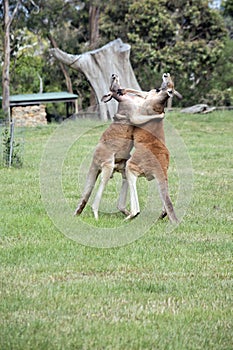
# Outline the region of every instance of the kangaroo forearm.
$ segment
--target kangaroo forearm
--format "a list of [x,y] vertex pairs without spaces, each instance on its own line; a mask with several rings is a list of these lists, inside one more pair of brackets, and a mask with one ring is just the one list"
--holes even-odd
[[162,114],[146,115],[135,115],[130,117],[129,119],[132,124],[136,125],[140,125],[152,120],[160,120],[164,119],[165,115],[165,113],[160,113]]
[[145,99],[147,97],[148,93],[147,91],[142,91],[129,88],[125,88],[124,90],[123,88],[123,92],[124,94],[128,93],[132,93],[136,95]]

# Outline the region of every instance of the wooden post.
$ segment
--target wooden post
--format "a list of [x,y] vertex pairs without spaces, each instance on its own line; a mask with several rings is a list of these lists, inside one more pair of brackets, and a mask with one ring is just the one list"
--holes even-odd
[[8,166],[11,167],[12,163],[12,159],[14,150],[14,123],[15,122],[11,121],[10,126],[10,145],[9,158],[9,162]]

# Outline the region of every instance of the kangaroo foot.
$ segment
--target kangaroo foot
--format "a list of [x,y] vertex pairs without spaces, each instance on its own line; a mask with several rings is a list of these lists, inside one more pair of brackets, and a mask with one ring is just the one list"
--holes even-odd
[[82,212],[87,202],[84,200],[77,206],[77,207],[73,215],[76,216],[76,215],[80,215]]
[[137,217],[140,213],[141,212],[139,212],[135,214],[131,214],[127,216],[124,220],[124,221],[128,221],[133,219]]
[[163,210],[159,217],[160,220],[164,219],[167,215],[167,214],[166,210]]
[[123,208],[125,209],[119,208],[118,209],[119,211],[125,215],[128,216],[130,215],[130,213],[127,209]]

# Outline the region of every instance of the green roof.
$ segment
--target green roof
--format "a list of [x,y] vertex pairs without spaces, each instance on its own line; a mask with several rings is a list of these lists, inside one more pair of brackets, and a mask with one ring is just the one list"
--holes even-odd
[[[10,98],[10,107],[17,106],[34,105],[36,104],[54,102],[70,102],[76,100],[78,97],[78,95],[69,93],[67,92],[51,92],[47,93],[43,93],[27,94],[11,95]],[[1,101],[3,97],[0,97]]]

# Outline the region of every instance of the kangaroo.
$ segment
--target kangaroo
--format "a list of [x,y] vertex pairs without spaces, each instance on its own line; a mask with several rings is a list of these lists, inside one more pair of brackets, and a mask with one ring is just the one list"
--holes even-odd
[[108,102],[113,98],[119,103],[117,112],[114,117],[114,121],[103,133],[96,147],[87,177],[85,187],[81,198],[73,215],[80,215],[85,207],[94,188],[97,178],[101,173],[101,178],[100,185],[92,205],[92,209],[96,220],[98,220],[98,212],[101,199],[104,189],[107,183],[112,176],[114,171],[119,171],[122,175],[122,185],[117,206],[120,211],[126,215],[130,214],[126,208],[126,198],[128,186],[125,171],[126,162],[130,157],[130,152],[133,146],[133,135],[134,125],[141,125],[143,123],[154,118],[160,119],[164,119],[164,112],[158,114],[150,115],[138,116],[137,109],[140,104],[144,103],[144,99],[141,97],[136,95],[120,94],[118,93],[121,88],[119,81],[119,77],[115,74],[112,74],[110,84],[110,92],[102,97],[102,102]]
[[[127,162],[126,165],[126,177],[128,181],[130,193],[130,213],[127,217],[126,220],[136,217],[140,212],[136,184],[138,176],[142,176],[146,177],[148,181],[155,179],[157,180],[159,191],[164,207],[163,213],[161,215],[161,219],[167,215],[172,223],[178,222],[168,191],[168,181],[167,172],[169,164],[169,152],[165,144],[165,140],[163,120],[159,120],[152,120],[140,127],[136,126],[133,132],[133,136],[135,151]],[[168,98],[173,96],[174,94],[180,98],[183,98],[174,88],[174,84],[169,74],[165,73],[163,76],[163,82],[160,91],[152,90],[148,92],[143,92],[131,89],[123,89],[119,92],[126,95],[128,92],[137,94],[139,96],[144,97],[145,101],[142,105],[141,108],[142,113],[160,113],[164,112],[164,108]]]

